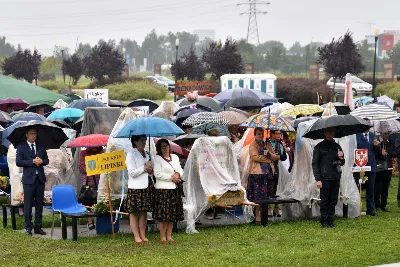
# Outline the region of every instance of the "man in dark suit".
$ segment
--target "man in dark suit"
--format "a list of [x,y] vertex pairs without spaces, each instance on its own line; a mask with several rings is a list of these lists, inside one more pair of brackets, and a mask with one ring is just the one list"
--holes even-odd
[[19,167],[23,167],[22,181],[24,193],[24,212],[26,235],[32,235],[32,207],[35,203],[35,212],[34,233],[42,235],[46,234],[42,229],[42,217],[44,193],[46,178],[44,172],[44,168],[49,162],[48,156],[46,150],[38,144],[36,143],[37,137],[37,128],[29,128],[26,132],[26,137],[27,141],[22,142],[17,148],[16,159],[16,165]]
[[[375,155],[381,153],[380,144],[375,135],[368,130],[365,132],[356,134],[357,145],[357,149],[368,149],[368,163],[365,165],[371,167],[371,171],[365,173],[368,178],[368,180],[365,184],[366,191],[367,215],[376,216],[375,210],[374,195],[374,189],[376,174],[376,160]],[[354,172],[353,175],[356,183],[359,188],[360,172]]]

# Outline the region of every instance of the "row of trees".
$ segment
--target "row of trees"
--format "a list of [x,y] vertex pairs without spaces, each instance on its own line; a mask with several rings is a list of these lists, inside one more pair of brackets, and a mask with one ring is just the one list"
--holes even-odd
[[[65,80],[66,75],[70,76],[74,85],[76,85],[81,76],[84,75],[92,79],[100,80],[106,77],[113,78],[120,76],[125,63],[123,56],[119,51],[113,41],[106,42],[101,39],[98,44],[91,48],[88,54],[84,56],[77,52],[70,56],[64,51],[60,51],[62,59],[61,64],[61,70]],[[18,79],[24,79],[29,82],[36,80],[36,84],[41,70],[41,62],[45,69],[52,70],[56,63],[49,58],[42,62],[42,57],[36,50],[32,53],[30,50],[26,49],[24,51],[19,50],[11,56],[5,58],[4,62],[2,64],[3,74],[8,75],[12,75]]]
[[244,67],[242,56],[239,51],[238,43],[228,37],[224,44],[217,42],[210,42],[207,47],[203,48],[201,58],[197,55],[195,47],[192,45],[189,51],[181,56],[178,61],[173,63],[171,67],[171,72],[178,80],[199,81],[204,80],[206,73],[211,73],[213,79],[219,80],[222,75],[228,73],[243,73]]

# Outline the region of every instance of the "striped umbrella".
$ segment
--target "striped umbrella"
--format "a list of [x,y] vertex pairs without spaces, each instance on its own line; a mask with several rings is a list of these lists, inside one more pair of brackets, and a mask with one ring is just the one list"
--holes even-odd
[[208,123],[212,123],[220,125],[229,125],[229,121],[227,120],[222,116],[216,113],[212,112],[202,112],[200,113],[196,113],[187,118],[182,124],[183,125],[189,126],[193,126],[193,127]]
[[363,106],[358,108],[354,110],[350,113],[351,115],[356,116],[363,118],[366,118],[373,121],[381,121],[388,120],[397,119],[397,115],[396,112],[391,109],[387,106],[385,105],[375,104],[371,104],[369,105]]

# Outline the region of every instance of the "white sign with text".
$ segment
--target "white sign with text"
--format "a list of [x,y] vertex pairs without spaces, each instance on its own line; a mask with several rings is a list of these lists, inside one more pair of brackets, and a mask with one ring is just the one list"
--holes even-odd
[[108,105],[108,89],[85,89],[84,92],[84,98],[87,99],[94,99],[99,101],[105,104],[106,105]]

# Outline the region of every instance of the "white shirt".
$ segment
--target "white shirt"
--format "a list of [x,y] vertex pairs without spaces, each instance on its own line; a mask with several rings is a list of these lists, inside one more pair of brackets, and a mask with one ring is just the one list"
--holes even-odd
[[[28,144],[30,149],[32,149],[32,144],[33,144],[33,148],[35,152],[35,155],[37,155],[37,150],[35,142],[34,143],[29,143],[31,142],[27,141]],[[36,169],[36,174],[38,174],[38,172]]]
[[127,153],[126,160],[126,164],[129,178],[128,181],[128,188],[131,189],[144,189],[148,187],[148,175],[149,175],[145,170],[145,166],[146,162],[150,159],[149,154],[145,153],[146,157],[144,158],[140,152],[135,148],[131,151],[132,152]]
[[181,178],[183,174],[183,172],[182,167],[181,167],[179,159],[177,155],[171,154],[171,159],[173,159],[169,162],[164,159],[160,156],[158,155],[154,157],[153,162],[154,175],[156,179],[155,189],[174,189],[176,188],[176,184],[172,181],[172,177],[175,172],[179,173]]

